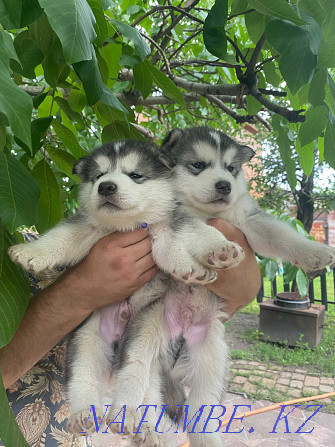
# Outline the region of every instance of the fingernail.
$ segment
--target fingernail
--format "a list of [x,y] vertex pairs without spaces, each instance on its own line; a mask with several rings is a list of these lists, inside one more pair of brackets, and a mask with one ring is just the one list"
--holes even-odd
[[148,224],[147,226],[147,222],[146,224],[145,222],[141,224],[142,229],[143,228],[147,228]]

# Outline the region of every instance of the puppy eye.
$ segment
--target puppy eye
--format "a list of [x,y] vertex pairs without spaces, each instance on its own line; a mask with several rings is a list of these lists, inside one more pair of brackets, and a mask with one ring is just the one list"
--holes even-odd
[[229,172],[233,172],[235,168],[233,168],[235,167],[231,165],[227,167],[227,169]]
[[133,172],[129,174],[129,177],[133,179],[141,179],[143,176],[134,172]]
[[197,169],[201,169],[201,170],[205,169],[206,166],[204,162],[196,162],[192,164],[193,167]]
[[96,176],[96,180],[103,176],[104,175],[106,174],[104,173],[100,173]]

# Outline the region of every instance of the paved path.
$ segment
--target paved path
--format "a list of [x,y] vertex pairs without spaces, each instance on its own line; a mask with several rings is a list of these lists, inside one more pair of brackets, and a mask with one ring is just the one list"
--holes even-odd
[[[247,417],[240,421],[239,420],[233,421],[229,428],[229,433],[222,433],[223,447],[237,447],[334,447],[335,443],[335,415],[328,414],[319,412],[308,421],[306,420],[312,415],[316,408],[311,411],[306,411],[305,406],[298,408],[291,406],[285,408],[284,413],[281,413],[282,409],[274,410],[264,413]],[[237,405],[250,405],[252,410],[266,406],[271,405],[271,402],[265,401],[253,401],[234,394],[228,393],[224,403],[227,409],[226,414],[228,419],[232,414]],[[245,407],[237,407],[237,412],[250,411]],[[295,410],[290,413],[285,421],[284,415],[289,413],[291,410]],[[241,433],[230,433],[241,431]],[[309,402],[309,404],[314,404],[314,402]],[[301,426],[307,421],[305,425]]]
[[[314,374],[307,370],[300,368],[289,367],[276,365],[272,363],[267,365],[257,362],[252,362],[241,360],[232,360],[230,372],[230,383],[229,388],[231,391],[244,392],[249,397],[261,399],[264,398],[279,402],[296,398],[304,397],[322,394],[335,391],[335,382],[334,378]],[[335,414],[335,399],[326,398],[319,402],[324,405],[323,411]]]

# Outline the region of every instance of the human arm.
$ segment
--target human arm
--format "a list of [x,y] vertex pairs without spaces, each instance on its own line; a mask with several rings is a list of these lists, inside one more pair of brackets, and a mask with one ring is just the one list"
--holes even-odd
[[230,316],[251,302],[258,292],[261,284],[261,277],[258,265],[253,251],[242,232],[231,224],[221,219],[212,219],[207,223],[223,233],[228,240],[235,242],[241,246],[245,253],[245,258],[238,266],[225,270],[218,270],[218,279],[214,282],[207,285],[208,288],[225,301],[223,310]]
[[151,255],[151,243],[147,230],[140,229],[133,232],[121,233],[114,233],[101,239],[92,249],[84,260],[64,274],[53,284],[32,298],[18,329],[10,343],[0,350],[0,366],[5,387],[9,386],[26,372],[49,350],[90,315],[97,308],[122,301],[148,281],[154,277],[158,270]]

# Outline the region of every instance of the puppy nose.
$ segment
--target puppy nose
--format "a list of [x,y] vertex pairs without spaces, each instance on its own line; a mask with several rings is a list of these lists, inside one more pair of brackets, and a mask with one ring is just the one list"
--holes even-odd
[[227,181],[220,181],[216,183],[215,186],[217,190],[220,194],[228,195],[231,191],[231,183]]
[[117,185],[111,182],[103,182],[99,184],[98,190],[98,194],[107,196],[115,193],[117,189]]

